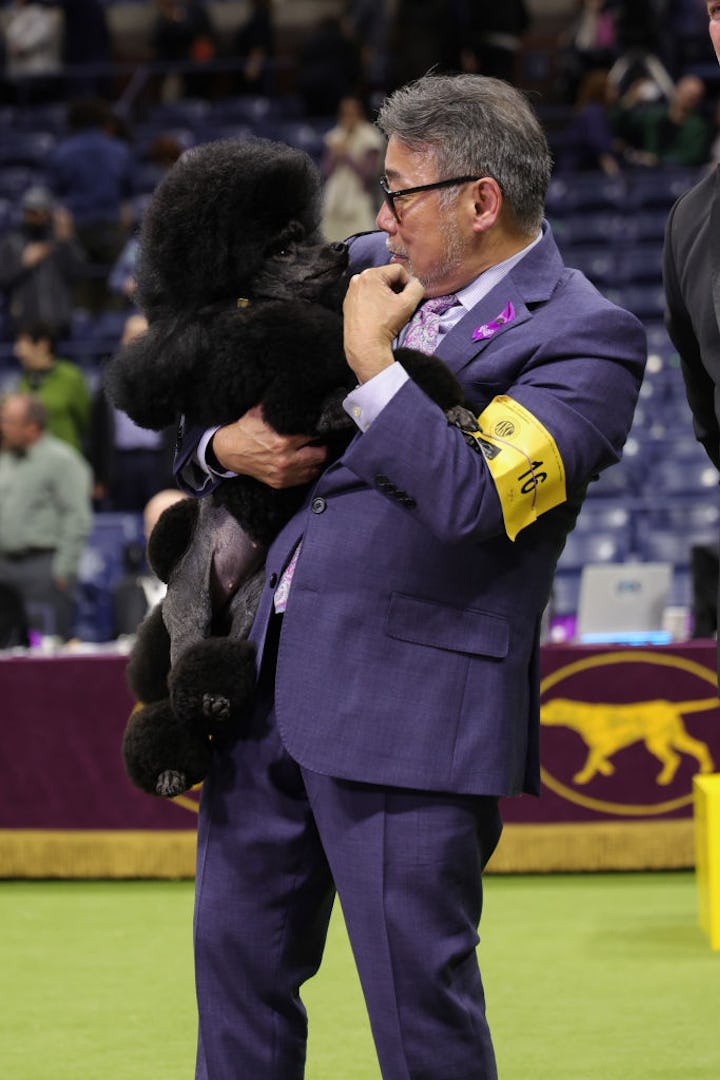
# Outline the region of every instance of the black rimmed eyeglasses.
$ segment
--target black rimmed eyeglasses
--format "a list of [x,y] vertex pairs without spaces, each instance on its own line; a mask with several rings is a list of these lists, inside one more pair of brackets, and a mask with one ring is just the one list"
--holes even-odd
[[394,201],[399,198],[426,191],[458,185],[477,180],[477,176],[471,175],[453,178],[408,188],[396,190],[389,190],[387,175],[382,175],[379,181],[383,194],[385,203],[395,218],[399,223],[400,217]]

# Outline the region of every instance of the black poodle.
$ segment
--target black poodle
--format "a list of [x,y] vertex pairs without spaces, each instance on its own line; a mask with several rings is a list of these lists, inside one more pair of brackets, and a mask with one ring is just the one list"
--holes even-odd
[[[206,427],[232,422],[260,402],[265,420],[283,434],[315,432],[337,457],[356,430],[342,407],[342,399],[357,382],[343,355],[341,309],[348,257],[346,245],[324,243],[319,233],[321,180],[312,160],[302,151],[269,140],[224,140],[188,151],[171,169],[150,200],[141,230],[137,298],[149,321],[149,330],[113,357],[103,378],[109,398],[141,426],[160,430],[182,416],[185,424]],[[263,561],[268,544],[307,496],[306,487],[274,490],[247,476],[225,479],[208,499],[181,501],[163,514],[150,539],[148,553],[153,570],[168,584],[167,598],[141,624],[128,666],[129,685],[139,702],[127,725],[122,747],[130,780],[146,792],[172,796],[199,782],[206,774],[214,744],[239,733],[252,700],[256,676],[254,651],[247,639],[263,583]],[[462,393],[454,377],[438,361],[409,349],[395,354],[424,389],[445,409],[462,403]]]

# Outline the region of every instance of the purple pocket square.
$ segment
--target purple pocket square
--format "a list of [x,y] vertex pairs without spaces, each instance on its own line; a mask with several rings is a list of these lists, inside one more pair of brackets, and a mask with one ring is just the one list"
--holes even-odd
[[508,302],[502,312],[496,316],[493,320],[474,329],[472,336],[473,341],[484,340],[494,335],[500,328],[513,320],[515,316],[515,310],[512,302]]

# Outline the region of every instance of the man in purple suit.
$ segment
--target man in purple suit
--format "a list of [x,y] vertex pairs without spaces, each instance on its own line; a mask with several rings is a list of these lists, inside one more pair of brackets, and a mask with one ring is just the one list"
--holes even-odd
[[[542,212],[551,164],[544,134],[522,95],[503,81],[467,75],[426,77],[393,93],[381,108],[378,123],[389,138],[378,231],[351,240],[353,277],[345,304],[345,347],[359,384],[344,403],[359,430],[341,459],[324,468],[324,451],[306,438],[277,436],[257,410],[182,447],[176,467],[187,485],[203,493],[226,471],[246,473],[277,487],[315,481],[304,507],[285,527],[268,553],[266,582],[252,634],[260,655],[257,706],[249,736],[217,756],[203,790],[199,827],[195,938],[199,1018],[198,1079],[298,1080],[304,1073],[306,1020],[299,989],[320,965],[335,890],[340,896],[384,1080],[490,1080],[497,1076],[476,952],[484,867],[501,834],[498,797],[539,791],[539,628],[559,555],[592,477],[619,459],[633,414],[645,360],[645,335],[636,318],[607,302],[579,272],[565,268]],[[420,342],[454,370],[479,420],[476,449],[394,361],[393,343]]]

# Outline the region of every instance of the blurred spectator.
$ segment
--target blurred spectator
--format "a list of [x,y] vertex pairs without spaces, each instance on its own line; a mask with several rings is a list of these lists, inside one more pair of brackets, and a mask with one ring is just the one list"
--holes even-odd
[[361,75],[360,47],[339,18],[328,17],[321,20],[307,35],[300,49],[298,60],[298,91],[304,103],[307,114],[311,116],[335,116],[342,97],[356,93]]
[[558,168],[562,170],[601,171],[608,175],[616,175],[620,170],[610,108],[616,95],[606,70],[596,70],[587,73],[583,78],[579,90],[572,121],[562,134],[561,143],[557,156]]
[[[151,47],[156,61],[171,64],[188,64],[199,70],[216,56],[216,34],[209,14],[205,6],[196,0],[154,0],[157,11],[151,34]],[[195,97],[207,96],[211,87],[211,80],[206,73],[194,70],[169,72],[162,80],[161,97],[166,103],[186,96]]]
[[134,295],[136,287],[135,268],[139,247],[139,236],[137,232],[128,239],[110,272],[108,279],[108,288],[115,295],[123,298],[131,305],[134,301]]
[[30,643],[29,629],[22,595],[16,587],[0,582],[0,649],[21,648],[28,647]]
[[[98,509],[120,512],[139,512],[156,492],[172,484],[172,465],[175,437],[174,429],[158,432],[138,427],[125,413],[113,407],[100,385],[95,395],[92,405],[88,456],[92,465],[94,478],[93,497]],[[125,345],[148,328],[144,314],[133,313],[126,319],[120,345]]]
[[687,75],[679,78],[669,105],[656,105],[640,114],[637,125],[639,129],[638,149],[630,155],[633,163],[652,167],[659,164],[688,166],[703,165],[708,159],[711,137],[711,128],[702,111],[702,105],[705,94],[705,85],[701,79],[693,75]]
[[155,136],[147,145],[143,152],[138,152],[133,171],[133,190],[136,195],[150,195],[168,170],[181,156],[185,148],[182,142],[173,133],[162,133]]
[[111,82],[109,74],[98,69],[112,61],[112,45],[105,7],[101,0],[57,0],[64,13],[64,28],[62,50],[64,64],[70,68],[86,65],[96,68],[93,72],[70,71],[65,74],[65,96],[69,99],[96,96],[103,97],[110,92]]
[[389,76],[392,89],[426,74],[432,67],[442,71],[458,71],[461,65],[462,8],[457,5],[449,5],[446,0],[398,0],[389,36],[389,53],[391,57]]
[[29,394],[41,401],[46,411],[46,426],[49,434],[72,445],[76,450],[83,452],[89,431],[90,415],[90,393],[81,369],[76,365],[55,356],[56,340],[53,329],[42,323],[29,323],[20,325],[13,349],[22,366],[23,373],[16,382],[16,393]]
[[576,14],[567,31],[563,32],[558,39],[558,58],[560,95],[565,102],[576,103],[583,78],[593,70],[610,68],[618,55],[615,5],[608,0],[578,0]]
[[461,67],[465,71],[499,78],[511,83],[515,81],[515,64],[524,36],[530,25],[530,17],[524,0],[503,0],[502,4],[494,0],[464,0],[461,12]]
[[234,90],[239,93],[270,94],[274,91],[275,28],[272,7],[272,0],[251,0],[249,17],[236,31],[233,41],[233,54],[242,60],[242,67],[234,79]]
[[0,289],[4,294],[12,335],[16,335],[19,324],[27,322],[43,322],[50,325],[58,338],[67,335],[70,329],[73,306],[73,285],[81,278],[86,266],[84,254],[75,237],[71,215],[61,207],[53,208],[52,194],[43,187],[35,186],[27,190],[21,200],[21,220],[18,228],[8,231],[0,240]]
[[15,99],[20,104],[35,103],[49,100],[57,91],[58,85],[57,78],[61,69],[61,46],[62,20],[59,10],[53,6],[26,0],[13,0],[8,9],[2,16],[7,81],[15,88]]
[[362,86],[365,93],[386,89],[388,84],[388,43],[391,24],[391,5],[371,0],[346,0],[343,20],[349,36],[359,44],[362,73]]
[[163,511],[188,496],[176,488],[168,488],[159,491],[147,502],[143,512],[145,545],[133,544],[127,545],[124,552],[125,572],[113,590],[113,636],[133,635],[142,619],[164,598],[167,587],[147,566],[146,555],[146,545],[152,531]]
[[0,453],[0,583],[14,587],[22,596],[30,628],[68,640],[72,632],[78,562],[92,523],[89,468],[80,454],[66,443],[46,432],[46,407],[32,395],[10,394],[0,404],[0,432],[3,438]]
[[663,60],[662,34],[665,22],[659,9],[661,5],[660,0],[631,0],[616,4],[616,21],[618,44],[618,58],[610,70],[610,78],[616,87],[620,96],[640,78],[649,78],[657,85],[658,96],[670,101],[673,91],[673,79]]
[[132,212],[127,201],[132,193],[132,155],[124,141],[109,132],[114,128],[109,104],[99,99],[83,99],[69,105],[67,117],[69,135],[61,140],[48,157],[48,174],[54,194],[70,211],[74,220],[77,237],[90,263],[94,265],[96,275],[86,281],[77,302],[91,310],[101,310],[107,303],[106,279],[109,268],[117,258],[127,238]]
[[322,228],[325,238],[330,241],[342,241],[356,233],[373,229],[378,208],[379,175],[385,141],[378,129],[368,121],[363,103],[358,97],[350,96],[341,100],[338,112],[338,122],[325,136],[326,147],[322,167],[325,180],[324,187]]

